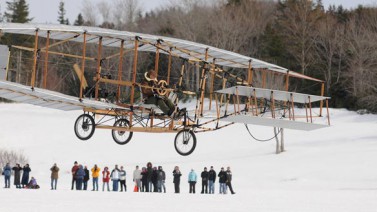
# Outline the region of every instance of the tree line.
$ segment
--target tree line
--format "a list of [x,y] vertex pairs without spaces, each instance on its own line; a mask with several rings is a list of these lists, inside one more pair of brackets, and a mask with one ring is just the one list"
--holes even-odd
[[[348,108],[353,110],[366,109],[372,112],[377,112],[377,18],[377,11],[375,7],[360,6],[354,9],[346,9],[341,6],[332,6],[325,8],[320,0],[282,0],[276,1],[244,0],[227,0],[215,1],[193,0],[172,1],[167,5],[144,13],[138,0],[123,0],[103,1],[97,4],[84,0],[82,4],[82,10],[72,25],[83,25],[160,35],[179,38],[205,44],[232,51],[273,63],[300,73],[324,80],[325,84],[325,95],[332,98],[330,103],[332,107]],[[6,11],[0,19],[5,22],[16,22],[25,23],[33,20],[28,15],[28,6],[25,0],[6,1]],[[64,1],[61,1],[58,9],[57,22],[61,24],[71,24],[65,15]],[[311,92],[313,86],[302,81],[292,85],[297,92]],[[155,64],[152,58],[149,63],[142,64],[141,69]],[[189,78],[196,79],[197,77],[194,72]],[[173,65],[179,66],[180,62],[176,61]],[[162,62],[161,66],[167,65]]]

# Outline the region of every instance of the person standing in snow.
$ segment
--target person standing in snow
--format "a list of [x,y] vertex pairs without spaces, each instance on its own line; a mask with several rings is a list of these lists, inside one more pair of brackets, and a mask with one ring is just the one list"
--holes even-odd
[[218,175],[219,179],[220,188],[219,191],[220,194],[226,194],[226,188],[227,174],[224,170],[223,166],[221,169],[221,170]]
[[194,193],[195,195],[195,188],[197,180],[197,175],[194,171],[194,169],[191,169],[191,171],[188,176],[188,180],[190,189],[189,188],[189,193]]
[[178,166],[175,166],[173,173],[173,180],[175,191],[175,193],[180,193],[180,178],[182,174],[181,173]]
[[103,176],[102,180],[103,184],[103,192],[105,188],[105,185],[107,185],[107,191],[110,191],[109,186],[110,176],[110,172],[108,171],[108,167],[105,167],[103,173],[102,171]]
[[157,167],[153,167],[152,177],[151,179],[153,186],[153,192],[158,192],[157,183],[158,174],[157,171]]
[[4,166],[2,174],[4,175],[5,184],[5,187],[3,188],[10,188],[10,183],[11,173],[12,169],[9,163],[6,163],[5,168]]
[[142,169],[141,173],[142,177],[141,181],[142,183],[142,187],[141,192],[149,192],[148,184],[147,175],[148,175],[146,167],[142,167]]
[[17,188],[21,188],[21,173],[22,169],[20,165],[21,164],[16,164],[16,166],[11,169],[14,171],[14,184],[16,187]]
[[79,167],[75,173],[76,183],[76,190],[82,190],[83,186],[83,181],[85,176],[85,172],[83,166],[81,165],[77,166]]
[[228,186],[230,191],[231,191],[231,194],[235,194],[235,192],[233,190],[231,182],[232,180],[232,173],[230,169],[230,167],[227,167],[226,175],[227,175],[226,185]]
[[93,168],[91,169],[92,175],[93,187],[92,191],[98,191],[98,180],[100,173],[100,168],[95,164]]
[[87,190],[88,182],[90,178],[89,170],[88,169],[86,165],[84,169],[85,175],[83,181],[83,190]]
[[216,178],[216,173],[213,168],[213,166],[211,166],[209,173],[208,171],[209,187],[209,192],[210,194],[214,194],[215,190],[215,184],[214,186]]
[[141,169],[140,171],[139,166],[136,166],[136,167],[133,173],[133,180],[135,183],[135,184],[137,187],[138,188],[137,191],[140,192],[142,188],[141,187],[141,178],[142,180]]
[[22,181],[21,179],[22,188],[26,188],[25,187],[29,182],[29,174],[31,171],[30,166],[29,168],[29,164],[26,164],[23,168]]
[[202,183],[202,188],[201,193],[202,195],[205,191],[206,195],[208,192],[208,182],[209,174],[206,167],[204,167],[204,171],[201,173]]
[[53,166],[53,167],[50,168],[51,174],[51,190],[56,190],[58,178],[59,167],[58,169],[56,162]]
[[148,187],[147,192],[152,192],[152,186],[153,184],[152,179],[153,171],[152,164],[153,163],[149,162],[147,164],[147,179]]
[[120,178],[120,187],[121,191],[120,189],[121,193],[123,190],[123,186],[124,188],[125,193],[127,191],[126,182],[126,171],[125,171],[123,166],[122,165],[119,172]]
[[157,176],[157,184],[158,192],[162,193],[162,187],[164,191],[165,194],[166,192],[165,181],[166,177],[165,173],[162,168],[162,166],[160,166],[158,167]]
[[73,190],[76,182],[76,171],[77,171],[79,167],[77,161],[76,162],[75,160],[74,165],[71,170],[72,176],[72,181],[71,190]]
[[115,168],[112,171],[110,176],[112,181],[113,181],[113,191],[118,191],[119,183],[120,175],[120,171],[117,164],[116,166],[115,164]]

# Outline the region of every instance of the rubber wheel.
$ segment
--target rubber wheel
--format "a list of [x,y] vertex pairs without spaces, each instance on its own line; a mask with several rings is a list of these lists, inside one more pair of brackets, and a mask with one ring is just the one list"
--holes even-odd
[[[112,129],[112,135],[113,139],[117,144],[124,145],[128,143],[131,139],[133,135],[133,132],[127,131],[122,131]],[[120,119],[116,121],[113,126],[116,127],[129,127],[129,121],[126,119]]]
[[195,150],[196,146],[196,137],[193,131],[188,129],[186,129],[179,132],[178,132],[175,138],[175,143],[174,141],[175,148],[178,153],[183,156],[187,156],[189,155]]
[[87,114],[83,114],[79,116],[75,122],[74,126],[74,130],[77,137],[81,140],[87,140],[91,138],[94,133],[95,129],[95,123],[93,117]]

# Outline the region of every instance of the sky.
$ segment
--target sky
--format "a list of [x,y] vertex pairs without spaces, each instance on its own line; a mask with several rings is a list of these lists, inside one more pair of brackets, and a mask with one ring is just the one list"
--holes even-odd
[[[30,13],[30,17],[34,17],[33,22],[38,23],[57,23],[57,17],[58,7],[60,0],[26,0],[29,4]],[[337,5],[342,5],[346,8],[354,8],[361,4],[362,5],[377,5],[377,0],[322,0],[326,9],[330,5],[334,4]],[[67,13],[66,16],[72,24],[81,10],[83,0],[64,0]],[[139,0],[143,11],[149,11],[167,4],[170,4],[171,0]],[[5,2],[8,0],[0,0],[1,12],[3,13],[5,9]],[[96,3],[103,1],[101,0],[90,0]]]

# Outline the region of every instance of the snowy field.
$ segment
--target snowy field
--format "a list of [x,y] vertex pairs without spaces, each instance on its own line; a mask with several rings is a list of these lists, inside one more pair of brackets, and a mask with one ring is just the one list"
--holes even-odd
[[[65,112],[21,104],[0,104],[0,148],[10,150],[21,151],[27,156],[32,170],[31,175],[37,179],[41,189],[37,190],[18,190],[12,185],[11,189],[4,189],[4,179],[0,176],[0,212],[27,211],[43,212],[90,211],[193,211],[220,211],[311,212],[327,211],[334,212],[377,212],[377,115],[361,115],[341,109],[331,109],[332,127],[310,132],[285,130],[286,152],[279,155],[274,154],[275,142],[257,142],[250,137],[243,125],[234,125],[219,131],[197,134],[198,143],[193,155],[182,157],[175,152],[173,141],[176,134],[155,134],[135,133],[129,144],[122,146],[118,145],[113,141],[109,130],[97,130],[90,141],[77,140],[73,130],[74,122],[81,111]],[[116,192],[70,191],[70,170],[75,160],[91,168],[96,162],[100,167],[109,166],[111,170],[115,164],[123,165],[127,172],[127,184],[129,192],[124,193]],[[233,185],[236,195],[218,195],[218,181],[216,185],[215,195],[200,194],[201,182],[196,185],[197,194],[189,194],[187,179],[190,169],[194,168],[199,176],[204,166],[214,165],[217,174],[221,166],[230,166],[233,173]],[[150,160],[154,166],[162,165],[167,175],[167,193],[135,193],[129,191],[133,188],[132,173],[136,165],[145,166]],[[50,168],[55,161],[61,169],[57,191],[50,191]],[[183,174],[181,180],[181,194],[174,194],[172,172],[175,165],[179,165]],[[268,138],[273,136],[273,128],[250,126],[251,131],[259,138]],[[90,181],[89,190],[93,189]]]

